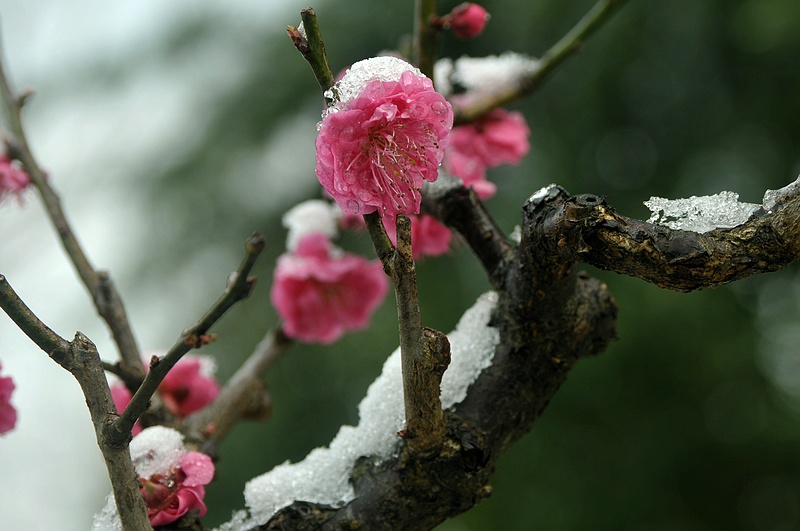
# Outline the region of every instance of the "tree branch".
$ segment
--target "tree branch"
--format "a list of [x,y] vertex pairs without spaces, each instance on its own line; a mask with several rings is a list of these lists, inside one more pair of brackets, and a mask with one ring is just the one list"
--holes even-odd
[[281,328],[275,332],[269,331],[250,356],[227,382],[214,402],[208,407],[186,418],[183,424],[183,430],[189,437],[202,444],[201,451],[215,456],[220,443],[238,421],[245,419],[267,419],[271,414],[271,398],[263,383],[262,377],[274,363],[292,344],[293,340],[284,334]]
[[538,88],[547,77],[562,63],[569,57],[581,49],[584,40],[590,36],[625,0],[599,0],[581,19],[578,23],[550,48],[539,59],[535,70],[507,85],[488,92],[477,93],[472,91],[468,97],[452,102],[456,124],[473,121],[495,108],[506,105],[529,94]]
[[97,442],[105,461],[111,482],[119,515],[125,531],[135,531],[151,529],[142,497],[139,490],[138,476],[131,460],[128,445],[131,436],[119,441],[112,441],[106,438],[106,428],[117,418],[116,411],[106,379],[103,366],[94,344],[85,336],[78,331],[71,343],[62,338],[38,319],[19,297],[1,274],[0,276],[0,306],[28,337],[55,361],[74,376],[83,391],[95,431]]
[[683,292],[726,284],[755,274],[776,271],[800,259],[800,186],[789,186],[774,204],[764,206],[745,223],[731,229],[717,229],[704,233],[676,230],[626,217],[619,214],[598,195],[582,195],[571,197],[562,189],[557,190],[560,201],[547,203],[547,209],[552,215],[553,237],[579,261],[609,270],[643,279],[661,287]]
[[109,430],[108,437],[113,441],[123,440],[128,437],[135,422],[148,407],[151,398],[170,369],[180,360],[182,356],[194,348],[199,348],[215,339],[207,334],[208,330],[235,304],[249,295],[255,283],[255,278],[248,276],[256,260],[265,247],[265,241],[261,233],[255,233],[246,241],[244,257],[237,271],[230,280],[228,286],[223,294],[197,323],[184,331],[176,342],[163,357],[151,359],[150,370],[134,394],[125,410]]
[[106,271],[96,271],[90,262],[71,227],[62,208],[60,199],[50,184],[45,173],[40,167],[32,153],[27,140],[21,117],[22,108],[31,93],[16,95],[6,74],[1,51],[0,53],[0,91],[5,106],[12,138],[5,140],[10,157],[20,161],[40,195],[44,204],[46,212],[60,239],[64,249],[89,293],[98,312],[110,329],[126,371],[136,374],[140,377],[144,376],[139,350],[122,301]]
[[439,29],[434,23],[437,17],[438,0],[416,0],[414,9],[415,17],[413,41],[413,61],[423,74],[432,79],[433,77],[433,69],[436,57],[437,37],[439,33]]

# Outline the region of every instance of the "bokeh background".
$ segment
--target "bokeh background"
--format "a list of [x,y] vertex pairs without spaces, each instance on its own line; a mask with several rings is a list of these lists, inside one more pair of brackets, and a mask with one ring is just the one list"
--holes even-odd
[[[293,204],[319,194],[313,171],[313,142],[321,105],[313,75],[283,32],[307,5],[290,0],[71,2],[64,0],[0,0],[5,58],[17,86],[37,89],[25,113],[30,139],[95,265],[112,271],[144,350],[164,349],[215,300],[239,261],[244,239],[256,229],[266,233],[270,245],[255,271],[261,277],[255,293],[218,324],[219,341],[205,350],[216,357],[224,381],[277,320],[268,298],[273,263],[285,244],[279,216]],[[536,426],[499,462],[492,498],[439,528],[448,531],[499,529],[788,531],[800,526],[800,270],[792,269],[693,294],[675,294],[634,279],[592,270],[609,284],[619,303],[619,340],[599,357],[581,362]],[[521,165],[491,171],[499,191],[487,204],[505,230],[513,230],[524,198],[552,181],[575,193],[601,193],[625,215],[647,218],[642,202],[651,196],[684,197],[733,190],[746,201],[759,203],[765,189],[785,186],[800,173],[800,5],[794,0],[631,0],[532,96],[512,106],[525,114],[531,128],[531,151]],[[33,346],[4,316],[0,316],[0,361],[18,385],[13,399],[20,416],[17,429],[0,439],[0,528],[86,530],[110,489],[77,383]],[[216,482],[208,488],[206,525],[222,524],[241,506],[245,480],[328,442],[342,423],[357,423],[356,405],[396,344],[393,303],[388,299],[367,331],[350,335],[331,348],[297,345],[265,377],[275,399],[271,422],[242,424],[224,444]],[[80,329],[97,343],[104,357],[114,359],[114,349],[43,216],[40,201],[32,194],[0,204],[0,270],[41,318],[65,337]],[[440,50],[447,56],[499,54],[508,49],[538,56],[570,28],[594,2],[590,0],[486,0],[492,19],[483,36],[467,43],[445,35]],[[412,28],[410,1],[320,0],[315,6],[334,70],[397,45]],[[448,331],[488,284],[468,250],[460,245],[450,255],[418,265],[425,324]],[[365,237],[346,237],[343,246],[369,253]],[[457,3],[441,1],[443,12]]]

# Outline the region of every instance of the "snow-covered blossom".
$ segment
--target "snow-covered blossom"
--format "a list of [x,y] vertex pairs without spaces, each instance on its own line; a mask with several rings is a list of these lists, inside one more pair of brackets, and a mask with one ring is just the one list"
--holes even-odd
[[[157,390],[166,407],[180,419],[202,409],[215,400],[220,391],[220,386],[213,374],[215,366],[213,360],[209,357],[197,355],[187,355],[179,360],[162,381]],[[132,394],[122,382],[115,382],[110,386],[113,401],[118,411],[122,412],[131,400]],[[137,421],[131,433],[135,436],[142,431],[141,423]]]
[[452,10],[447,18],[447,24],[456,36],[463,39],[468,39],[473,38],[482,33],[490,17],[489,13],[482,6],[468,1],[457,6]]
[[215,468],[209,456],[196,451],[187,451],[183,445],[183,436],[174,429],[161,426],[155,426],[146,429],[132,441],[130,448],[131,457],[135,466],[151,525],[160,526],[174,522],[191,511],[196,511],[197,516],[203,516],[206,512],[206,507],[204,502],[205,486],[213,479]]
[[314,199],[301,202],[285,213],[282,219],[283,226],[288,229],[287,242],[286,246],[290,251],[295,249],[300,239],[307,234],[318,232],[322,233],[332,240],[338,233],[338,223],[343,213],[339,207],[327,201],[320,199]]
[[[422,214],[415,216],[411,216],[411,227],[412,253],[414,260],[418,260],[425,256],[433,257],[443,255],[449,250],[452,237],[452,233],[449,228],[442,224],[431,216]],[[396,224],[387,224],[386,229],[391,242],[396,245]]]
[[517,164],[530,149],[528,138],[530,131],[522,114],[497,108],[471,123],[455,127],[451,134],[451,142],[445,154],[444,165],[449,172],[463,180],[466,186],[472,186],[481,198],[485,199],[494,195],[495,186],[486,180],[486,169],[504,164]]
[[411,65],[395,57],[377,57],[354,64],[331,92],[341,99],[324,115],[316,142],[316,173],[322,185],[345,212],[361,214],[379,212],[384,218],[393,219],[398,214],[415,214],[419,212],[421,198],[420,191],[423,181],[435,181],[448,142],[453,120],[452,108],[445,98],[434,90],[432,82]]
[[214,466],[209,456],[198,452],[188,452],[181,459],[177,465],[161,474],[157,473],[145,478],[139,478],[141,489],[147,508],[148,515],[151,525],[156,526],[165,525],[176,521],[190,511],[196,510],[199,517],[205,515],[207,509],[203,500],[205,493],[204,486],[211,482],[214,474]]
[[6,155],[0,155],[0,200],[7,194],[12,193],[18,195],[30,185],[30,179],[27,173],[21,169],[17,163]]
[[328,344],[338,340],[345,332],[362,329],[367,326],[370,316],[383,300],[388,290],[388,282],[379,261],[369,261],[362,257],[333,248],[327,238],[321,233],[307,235],[301,239],[295,251],[286,253],[278,258],[270,299],[284,322],[283,329],[288,336],[305,341]]
[[[1,435],[13,429],[16,423],[17,417],[17,412],[10,402],[12,393],[15,388],[15,384],[10,376],[0,377],[0,435]],[[0,370],[3,368],[0,363]]]

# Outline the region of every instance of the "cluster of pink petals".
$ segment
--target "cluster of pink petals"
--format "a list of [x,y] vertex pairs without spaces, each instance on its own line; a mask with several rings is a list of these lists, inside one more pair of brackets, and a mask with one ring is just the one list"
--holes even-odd
[[283,322],[283,330],[288,336],[308,342],[328,344],[338,340],[345,332],[358,330],[366,327],[372,314],[386,296],[388,289],[388,282],[379,261],[369,261],[360,256],[332,249],[329,240],[321,233],[312,233],[304,236],[299,242],[296,251],[284,254],[278,258],[271,293],[271,300]]
[[448,25],[456,36],[463,39],[469,39],[478,36],[484,29],[489,20],[490,16],[486,10],[482,6],[470,2],[466,2],[455,7],[448,16]]
[[17,163],[6,155],[0,155],[0,198],[9,193],[13,193],[18,195],[30,185],[30,179],[26,172],[19,168]]
[[[15,408],[10,404],[11,395],[15,387],[12,377],[0,377],[0,435],[5,433],[13,429],[16,423],[17,415]],[[0,365],[1,370],[3,365]]]
[[172,523],[191,511],[197,511],[197,516],[204,516],[207,510],[204,500],[205,492],[205,486],[213,479],[215,468],[209,456],[198,452],[188,452],[181,459],[178,465],[164,474],[154,474],[147,478],[139,478],[142,494],[146,503],[148,516],[152,526],[160,526]]
[[455,127],[451,134],[451,142],[445,154],[444,165],[448,172],[462,179],[465,185],[473,187],[480,198],[486,199],[494,195],[496,189],[494,184],[486,180],[486,169],[504,164],[517,164],[529,150],[529,129],[522,114],[497,108],[472,123]]
[[[412,223],[411,227],[412,249],[412,253],[414,260],[418,260],[426,256],[431,257],[439,256],[445,254],[450,248],[452,237],[452,233],[450,229],[431,216],[423,214],[410,217]],[[396,224],[389,222],[386,226],[387,233],[392,243],[396,245]]]
[[316,173],[321,184],[344,211],[359,214],[379,212],[383,218],[393,219],[398,214],[415,214],[419,212],[421,199],[420,190],[424,181],[434,181],[438,175],[438,168],[448,143],[453,120],[452,108],[445,98],[436,92],[430,80],[409,70],[402,73],[398,81],[383,81],[376,79],[369,82],[359,95],[339,104],[338,110],[328,113],[323,119],[316,142]]
[[[201,356],[184,356],[164,378],[158,388],[158,392],[166,407],[180,419],[202,409],[215,400],[220,391],[220,386],[216,379],[203,373],[203,365],[204,361]],[[111,392],[114,403],[118,411],[122,412],[131,400],[133,394],[121,383],[113,383],[111,387]],[[138,421],[131,432],[136,435],[143,430]]]

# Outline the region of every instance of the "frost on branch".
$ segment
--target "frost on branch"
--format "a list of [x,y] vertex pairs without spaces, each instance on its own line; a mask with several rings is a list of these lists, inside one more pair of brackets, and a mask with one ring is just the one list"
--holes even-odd
[[[222,528],[228,531],[237,531],[265,523],[277,511],[295,501],[304,501],[340,507],[355,498],[355,492],[349,482],[351,472],[356,460],[362,456],[370,457],[377,463],[396,455],[400,438],[396,435],[404,426],[405,416],[401,372],[400,352],[398,348],[386,361],[381,375],[371,384],[366,396],[359,405],[360,420],[358,426],[343,426],[328,447],[314,449],[303,461],[293,464],[285,463],[262,475],[251,480],[246,486],[244,495],[253,520],[244,521],[240,516]],[[466,396],[468,388],[490,364],[499,340],[499,331],[488,324],[497,300],[497,295],[491,292],[480,297],[475,305],[464,314],[453,332],[449,334],[452,360],[443,378],[441,388],[442,408],[449,408],[462,401]]]

